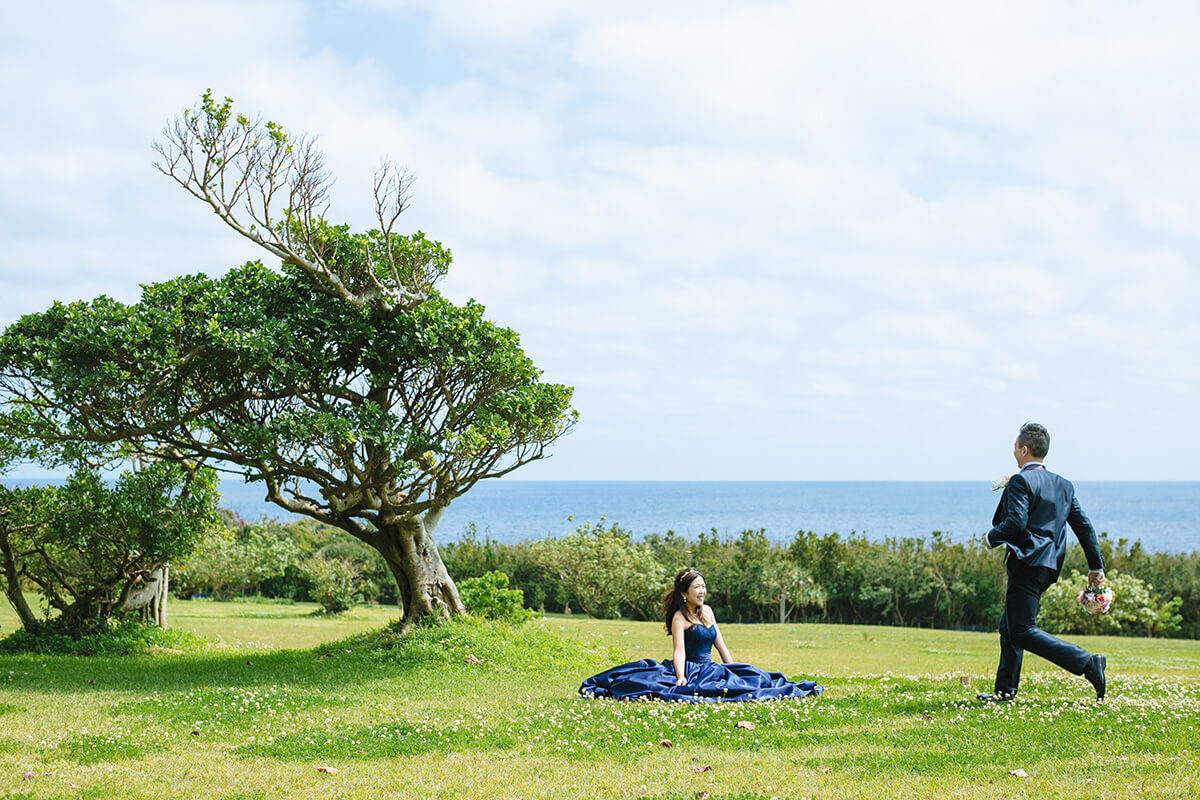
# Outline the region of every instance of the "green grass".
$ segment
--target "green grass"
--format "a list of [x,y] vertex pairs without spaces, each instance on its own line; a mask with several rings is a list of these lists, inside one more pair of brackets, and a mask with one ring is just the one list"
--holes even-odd
[[[198,651],[122,656],[0,655],[0,797],[48,798],[519,797],[733,798],[806,797],[1194,797],[1200,794],[1200,642],[1076,637],[1080,645],[1109,655],[1110,698],[1098,705],[1087,683],[1029,656],[1019,700],[1007,705],[980,705],[970,698],[990,684],[997,648],[995,634],[823,625],[722,625],[735,658],[825,684],[823,696],[796,701],[703,705],[588,700],[575,696],[580,679],[620,660],[667,656],[669,641],[660,624],[554,617],[517,628],[469,623],[422,628],[402,637],[384,628],[395,614],[384,608],[361,608],[339,618],[314,617],[311,604],[171,602],[170,623],[212,643]],[[0,636],[14,629],[16,620],[0,610]]]

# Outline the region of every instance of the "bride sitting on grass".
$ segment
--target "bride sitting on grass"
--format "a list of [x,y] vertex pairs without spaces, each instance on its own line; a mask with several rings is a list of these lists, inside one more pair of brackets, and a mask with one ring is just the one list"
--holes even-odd
[[[676,575],[673,588],[663,597],[664,623],[673,640],[673,658],[659,662],[649,659],[619,665],[585,680],[579,690],[581,695],[622,699],[654,698],[692,702],[744,701],[797,697],[819,694],[824,688],[812,681],[789,682],[783,674],[766,672],[748,664],[734,662],[718,628],[711,608],[703,603],[708,593],[704,579],[695,569],[684,569]],[[714,645],[723,663],[712,662],[711,652]]]

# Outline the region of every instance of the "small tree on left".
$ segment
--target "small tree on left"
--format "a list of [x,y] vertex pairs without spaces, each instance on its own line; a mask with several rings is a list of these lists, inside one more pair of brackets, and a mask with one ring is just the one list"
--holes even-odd
[[[25,589],[32,589],[44,598],[46,618],[56,614],[63,631],[77,636],[95,622],[135,605],[134,598],[166,580],[166,565],[190,552],[205,534],[221,525],[216,513],[218,498],[216,474],[210,469],[189,469],[172,462],[152,462],[122,474],[114,484],[107,484],[95,469],[81,465],[63,486],[13,488],[0,485],[0,554],[6,595],[26,630],[34,630],[42,623],[25,597]],[[163,623],[162,606],[150,606],[152,619]]]

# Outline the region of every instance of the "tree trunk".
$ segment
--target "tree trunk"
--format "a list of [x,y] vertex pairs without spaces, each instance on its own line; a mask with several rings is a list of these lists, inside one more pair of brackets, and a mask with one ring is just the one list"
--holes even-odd
[[116,610],[122,611],[139,610],[143,622],[150,621],[162,627],[160,609],[165,602],[164,595],[168,569],[166,565],[161,565],[150,572],[148,577],[131,579],[124,587],[121,597],[116,605]]
[[164,564],[162,568],[162,578],[159,588],[158,596],[155,605],[156,614],[155,622],[160,628],[167,628],[167,603],[169,587],[169,564]]
[[779,623],[782,624],[786,623],[787,617],[786,596],[785,592],[781,591],[778,604],[779,616]]
[[6,578],[5,593],[16,612],[23,626],[28,630],[32,630],[37,624],[37,619],[28,604],[23,595],[18,569],[7,535],[0,531],[0,551],[3,557],[3,566]]
[[405,626],[426,617],[444,619],[466,613],[455,585],[446,568],[431,534],[439,514],[400,519],[379,529],[381,551],[397,581]]

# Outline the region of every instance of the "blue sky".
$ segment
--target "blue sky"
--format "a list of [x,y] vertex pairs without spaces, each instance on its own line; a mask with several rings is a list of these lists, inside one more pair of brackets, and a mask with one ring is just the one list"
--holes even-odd
[[247,110],[319,136],[337,180],[330,217],[362,228],[371,225],[370,173],[386,155],[418,176],[406,223],[451,247],[456,263],[443,288],[452,298],[479,298],[493,319],[513,327],[548,378],[575,386],[582,422],[549,459],[516,474],[535,479],[991,479],[1011,470],[1010,441],[1023,420],[1041,420],[1053,433],[1050,464],[1077,480],[1199,480],[1200,276],[1200,80],[1200,10],[1188,2],[1146,5],[1039,3],[742,3],[366,2],[217,2],[4,4],[0,26],[0,325],[60,300],[108,296],[136,300],[138,284],[196,270],[216,274],[260,254],[152,167],[151,143],[164,123],[210,87]]

